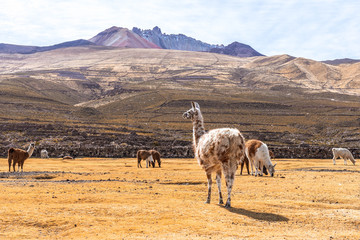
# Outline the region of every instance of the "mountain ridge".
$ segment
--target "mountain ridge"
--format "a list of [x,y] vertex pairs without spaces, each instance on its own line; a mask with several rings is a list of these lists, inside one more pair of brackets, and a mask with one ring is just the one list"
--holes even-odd
[[227,46],[211,44],[206,43],[183,34],[163,34],[160,28],[156,26],[151,30],[142,30],[139,28],[135,27],[131,30],[125,28],[113,26],[99,33],[88,40],[81,39],[43,47],[33,46],[26,46],[0,43],[0,53],[4,53],[13,54],[13,53],[28,54],[39,52],[48,51],[56,49],[77,46],[84,46],[93,44],[105,46],[128,48],[156,48],[191,51],[210,52],[210,51],[233,56],[244,57],[263,56],[248,45],[235,42]]

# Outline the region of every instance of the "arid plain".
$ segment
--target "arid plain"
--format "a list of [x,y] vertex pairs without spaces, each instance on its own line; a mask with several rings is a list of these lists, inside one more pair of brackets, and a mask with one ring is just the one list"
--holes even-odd
[[[162,168],[148,168],[136,168],[136,159],[130,158],[111,159],[101,158],[81,158],[74,160],[64,160],[56,158],[45,159],[31,158],[25,162],[25,173],[7,173],[7,159],[2,158],[0,168],[0,196],[1,200],[0,215],[0,239],[7,239],[360,239],[360,187],[359,183],[360,171],[359,164],[346,166],[339,160],[334,166],[331,159],[276,159],[277,171],[274,177],[255,177],[237,172],[232,197],[232,208],[226,209],[218,204],[217,187],[213,185],[212,204],[205,204],[206,192],[206,175],[194,159],[163,159]],[[223,189],[225,193],[225,185],[223,180]]]

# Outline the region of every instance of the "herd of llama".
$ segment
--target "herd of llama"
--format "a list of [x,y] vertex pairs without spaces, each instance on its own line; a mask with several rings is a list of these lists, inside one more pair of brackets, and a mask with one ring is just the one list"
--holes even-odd
[[[212,174],[215,173],[219,196],[219,204],[224,204],[221,188],[221,177],[224,175],[227,191],[227,199],[225,205],[226,209],[231,207],[231,192],[234,184],[235,174],[240,164],[241,166],[241,174],[245,163],[249,174],[249,164],[251,167],[251,174],[257,176],[261,176],[269,173],[273,178],[276,164],[272,164],[271,159],[274,155],[263,142],[254,139],[246,141],[238,129],[232,128],[219,128],[206,131],[204,125],[204,120],[200,109],[200,105],[196,102],[191,102],[191,108],[187,111],[183,113],[183,118],[191,120],[193,127],[193,148],[195,156],[199,164],[204,170],[207,176],[208,188],[206,203],[210,203],[211,199]],[[18,163],[18,171],[23,172],[23,167],[25,160],[31,157],[35,148],[35,143],[30,143],[27,151],[16,148],[10,148],[8,151],[8,158],[9,172],[11,172],[11,164],[13,167],[15,173],[15,167]],[[146,161],[146,167],[150,166],[155,167],[156,160],[160,168],[161,166],[160,153],[155,150],[139,150],[137,153],[137,167],[142,168],[141,163],[142,159]],[[355,165],[356,160],[348,149],[342,148],[333,148],[333,164],[336,164],[335,160],[340,157],[344,160],[344,165],[348,159]],[[41,150],[41,157],[48,158],[48,154],[46,150]],[[71,156],[66,159],[73,159]]]

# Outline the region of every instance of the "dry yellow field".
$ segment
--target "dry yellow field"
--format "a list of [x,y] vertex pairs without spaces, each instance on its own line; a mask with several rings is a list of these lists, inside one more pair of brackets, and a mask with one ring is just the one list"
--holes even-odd
[[[102,159],[87,158],[72,160],[31,158],[26,161],[24,166],[25,172],[21,175],[14,173],[8,174],[7,160],[3,158],[0,161],[0,239],[360,239],[360,165],[343,165],[343,161],[338,160],[337,165],[333,165],[331,160],[313,160],[284,159],[276,160],[277,170],[275,177],[254,177],[246,174],[241,176],[238,169],[232,196],[232,209],[227,209],[217,204],[218,200],[216,184],[213,185],[212,204],[205,204],[207,190],[205,173],[194,159],[163,159],[162,168],[145,168],[145,161],[141,169],[137,168],[135,159]],[[223,179],[223,191],[226,198],[226,188]]]

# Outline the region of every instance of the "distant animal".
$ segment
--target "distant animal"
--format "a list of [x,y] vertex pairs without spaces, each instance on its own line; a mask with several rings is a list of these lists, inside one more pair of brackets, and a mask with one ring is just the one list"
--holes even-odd
[[153,157],[150,151],[146,150],[138,150],[137,155],[137,165],[138,169],[140,167],[142,168],[141,164],[141,160],[146,160],[146,168],[148,168],[151,163],[152,165],[154,162],[154,166],[155,165]]
[[344,148],[332,148],[333,158],[333,163],[335,166],[336,162],[335,160],[340,157],[341,158],[344,160],[344,165],[347,165],[347,160],[350,160],[355,166],[356,161],[353,156],[351,152],[348,149]]
[[27,150],[27,151],[21,149],[15,148],[10,148],[8,151],[8,157],[9,173],[11,170],[11,164],[13,164],[13,170],[15,173],[15,165],[18,164],[18,173],[21,165],[21,172],[23,172],[23,169],[24,161],[32,156],[33,153],[35,148],[35,144],[31,142]]
[[266,168],[272,177],[274,176],[276,163],[275,165],[272,164],[268,148],[266,144],[258,140],[252,139],[253,140],[248,140],[245,145],[246,146],[245,151],[247,157],[250,161],[251,168],[251,172],[252,176],[254,173],[254,169],[253,169],[255,166],[255,176],[259,176],[258,175],[262,176],[264,172],[263,170],[265,166]]
[[70,159],[76,159],[74,157],[70,156],[65,156],[64,155],[63,160]]
[[227,208],[231,208],[231,193],[237,168],[239,164],[244,156],[245,142],[242,135],[238,129],[230,128],[224,128],[214,129],[207,132],[205,130],[203,117],[200,108],[199,104],[195,102],[191,102],[192,108],[187,111],[183,114],[183,118],[192,120],[193,128],[193,146],[196,158],[200,166],[202,166],[206,173],[208,182],[208,194],[206,203],[210,203],[211,195],[211,190],[212,180],[211,176],[214,171],[216,174],[216,178],[219,194],[219,204],[223,204],[221,189],[221,175],[224,174],[227,188],[228,196],[225,206]]
[[41,151],[41,158],[49,158],[48,153],[48,151],[44,149],[42,150]]
[[155,167],[155,162],[157,162],[159,167],[161,167],[161,163],[160,154],[158,151],[154,150],[149,150],[150,154],[151,153],[153,160],[153,162],[151,162],[152,166]]

